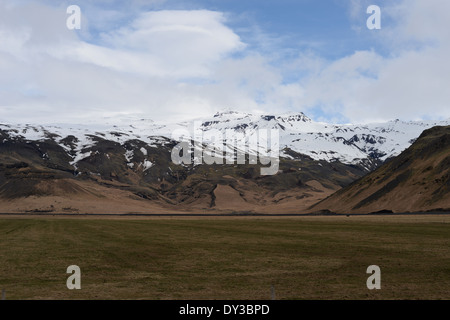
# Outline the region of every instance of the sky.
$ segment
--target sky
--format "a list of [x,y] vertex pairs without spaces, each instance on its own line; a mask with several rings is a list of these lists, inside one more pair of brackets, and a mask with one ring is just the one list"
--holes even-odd
[[[278,114],[302,112],[314,120],[335,123],[363,123],[395,120],[439,120],[450,118],[450,1],[444,0],[135,0],[128,1],[100,0],[60,1],[0,0],[0,122],[56,123],[61,122],[81,123],[93,119],[138,117],[163,122],[175,122],[212,115],[218,111],[231,110],[259,114]],[[366,11],[370,5],[378,5],[381,11],[381,29],[368,29],[366,22],[372,14]],[[72,11],[66,12],[69,5],[77,5],[81,11],[80,29],[68,29],[67,21],[72,22]]]

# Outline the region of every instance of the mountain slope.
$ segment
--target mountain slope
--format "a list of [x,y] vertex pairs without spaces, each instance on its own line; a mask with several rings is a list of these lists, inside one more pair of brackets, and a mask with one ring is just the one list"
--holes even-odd
[[237,131],[242,131],[248,134],[252,134],[259,129],[278,129],[280,133],[280,154],[289,158],[291,150],[299,154],[306,155],[316,160],[337,161],[348,164],[362,165],[367,171],[371,171],[386,160],[398,155],[409,146],[424,130],[438,125],[443,126],[450,125],[450,120],[438,121],[412,121],[408,122],[397,120],[385,123],[359,124],[345,124],[339,125],[313,121],[302,113],[297,113],[281,115],[255,115],[230,111],[217,114],[213,117],[208,119],[200,119],[202,130],[206,131],[214,129],[222,131],[229,129]]
[[[6,154],[0,146],[0,212],[119,213],[217,212],[298,212],[349,183],[363,174],[363,171],[340,163],[332,164],[316,161],[305,157],[303,161],[281,160],[280,171],[274,176],[260,176],[259,165],[244,165],[240,166],[228,165],[201,165],[193,167],[182,167],[155,161],[155,165],[146,171],[134,171],[126,165],[126,159],[111,163],[97,173],[86,173],[84,163],[80,162],[78,170],[84,173],[75,174],[65,171],[63,167],[55,168],[50,161],[48,167],[39,164],[35,157],[24,158],[15,156],[6,159]],[[110,158],[119,158],[121,154],[109,151]]]
[[146,142],[135,138],[118,142],[114,137],[123,138],[118,132],[110,138],[100,132],[85,134],[85,144],[79,144],[82,138],[71,134],[67,135],[31,128],[35,140],[28,139],[19,133],[30,128],[0,130],[0,212],[138,213],[197,212],[298,212],[349,183],[365,173],[361,167],[315,160],[295,153],[296,160],[281,158],[278,174],[270,176],[261,176],[261,164],[229,165],[175,165],[171,160],[171,151],[177,142],[163,137],[144,137]]
[[[0,212],[39,212],[134,213],[193,212],[238,212],[295,213],[304,212],[308,207],[361,177],[406,148],[417,138],[424,128],[431,126],[437,122],[407,122],[395,121],[383,124],[361,125],[336,125],[314,122],[302,113],[276,116],[225,112],[200,121],[172,124],[159,124],[143,119],[123,119],[115,123],[106,121],[102,124],[68,125],[0,124]],[[172,132],[177,129],[189,129],[196,125],[205,136],[214,130],[222,134],[229,130],[250,135],[254,134],[260,129],[278,129],[280,134],[280,163],[278,172],[274,175],[264,176],[260,173],[261,164],[226,164],[222,165],[190,164],[173,164],[170,153],[178,142],[172,139]],[[236,149],[230,143],[226,142],[227,148]],[[197,148],[202,143],[196,142]]]
[[[124,152],[126,157],[131,159],[136,153],[125,145],[129,141],[140,141],[140,148],[153,147],[163,147],[171,141],[173,132],[178,129],[192,130],[196,125],[203,136],[215,130],[223,134],[228,130],[244,134],[248,136],[254,135],[260,129],[279,129],[280,141],[280,156],[294,160],[297,154],[305,155],[315,160],[336,161],[347,164],[362,166],[368,173],[386,160],[398,155],[404,150],[426,129],[439,125],[443,126],[450,125],[450,120],[440,121],[415,121],[405,122],[397,120],[384,123],[379,123],[360,125],[337,125],[313,121],[302,113],[279,115],[256,115],[230,111],[217,114],[210,118],[203,118],[188,122],[168,124],[158,124],[148,119],[94,119],[91,124],[79,125],[64,124],[44,125],[20,124],[0,124],[0,130],[11,139],[21,138],[30,141],[51,140],[63,148],[71,159],[71,167],[77,167],[77,163],[93,155],[90,148],[102,141],[113,142],[127,148]],[[142,167],[150,165],[141,162]]]
[[376,170],[337,192],[314,206],[309,210],[314,211],[327,210],[338,213],[366,213],[384,211],[403,212],[437,210],[445,209],[450,211],[450,126],[444,127],[435,127],[424,131],[414,144],[397,157]]

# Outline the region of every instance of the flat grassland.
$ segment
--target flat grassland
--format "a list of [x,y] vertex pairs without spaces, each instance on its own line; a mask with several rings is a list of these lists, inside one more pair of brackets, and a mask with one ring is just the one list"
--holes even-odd
[[[35,217],[0,217],[0,289],[5,289],[7,299],[253,299],[270,300],[272,285],[277,299],[450,299],[450,215],[434,215],[432,216],[378,217],[297,217],[275,218],[256,217],[198,218],[121,218]],[[78,265],[81,269],[81,290],[69,290],[66,286],[67,275],[66,270],[69,265]],[[368,290],[366,268],[371,265],[378,265],[381,269],[381,290]]]

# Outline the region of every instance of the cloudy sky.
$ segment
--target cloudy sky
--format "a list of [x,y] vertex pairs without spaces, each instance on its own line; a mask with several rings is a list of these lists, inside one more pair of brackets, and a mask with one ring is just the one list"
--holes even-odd
[[[140,117],[169,122],[212,115],[217,111],[226,110],[271,114],[302,111],[315,120],[339,123],[371,122],[393,120],[445,119],[450,117],[450,1],[446,0],[135,0],[127,1],[103,0],[57,1],[0,0],[0,121],[45,123],[52,122],[78,122],[106,117]],[[370,30],[366,27],[367,7],[373,3],[381,8],[381,30]],[[81,10],[81,30],[69,30],[66,23],[70,16],[66,11],[69,5],[78,5]]]

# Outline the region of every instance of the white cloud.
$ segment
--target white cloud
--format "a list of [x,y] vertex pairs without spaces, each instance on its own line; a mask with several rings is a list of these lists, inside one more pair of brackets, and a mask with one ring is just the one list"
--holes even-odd
[[[221,13],[203,10],[197,11],[161,11],[142,13],[128,26],[102,35],[102,46],[81,41],[73,31],[68,31],[65,25],[66,12],[59,8],[33,4],[12,7],[0,2],[0,21],[0,74],[0,117],[16,120],[33,121],[68,121],[94,115],[105,115],[131,113],[153,118],[164,118],[174,115],[179,118],[211,111],[211,102],[198,94],[202,90],[193,83],[189,85],[189,79],[195,78],[208,79],[213,66],[226,57],[243,46],[236,34],[224,24],[224,17]],[[187,85],[182,84],[188,80]]]
[[[140,68],[146,70],[146,74],[152,75],[152,70],[159,69],[156,73],[163,76],[188,77],[203,77],[208,76],[211,65],[233,52],[243,48],[243,44],[235,33],[224,25],[224,17],[222,13],[204,10],[186,11],[165,11],[146,12],[142,14],[129,26],[101,35],[104,44],[119,51],[131,52],[139,62]],[[130,58],[125,55],[112,65],[120,69],[133,70],[139,69],[129,64]],[[145,69],[145,62],[156,65]]]
[[436,41],[442,46],[449,45],[450,35],[450,30],[449,28],[450,22],[448,13],[450,9],[450,2],[445,0],[436,0],[422,1],[418,0],[408,1],[404,0],[398,4],[389,6],[385,10],[387,15],[392,19],[397,22],[397,26],[393,31],[392,37],[394,37],[399,44],[403,44],[407,41],[421,41],[425,43],[432,43]]
[[207,77],[211,66],[227,55],[243,48],[243,44],[235,33],[223,24],[224,18],[221,13],[203,10],[197,11],[159,11],[142,13],[128,26],[115,30],[100,35],[102,46],[79,41],[66,41],[64,45],[58,43],[56,48],[52,50],[51,54],[58,59],[76,61],[113,69],[120,72],[133,73],[145,76],[172,77],[176,78]]
[[[450,54],[450,21],[447,13],[450,9],[450,1],[433,0],[425,2],[417,0],[406,0],[391,6],[382,7],[382,15],[386,15],[397,24],[384,31],[376,44],[388,47],[391,53],[387,56],[383,56],[373,51],[361,51],[321,66],[321,70],[303,81],[306,94],[304,109],[312,109],[320,105],[325,114],[339,113],[354,122],[382,121],[400,118],[407,120],[426,118],[450,118],[450,91],[446,89],[450,87],[450,66],[447,61]],[[360,1],[352,1],[359,5]]]
[[[123,20],[126,15],[108,8],[107,17],[94,22],[92,11],[83,22],[81,33],[67,30],[65,22],[67,15],[64,7],[30,3],[13,5],[0,0],[0,119],[33,122],[81,121],[86,118],[132,114],[157,120],[165,119],[172,121],[208,115],[225,108],[237,109],[241,111],[275,113],[298,110],[313,114],[320,106],[323,116],[343,118],[356,122],[399,118],[408,119],[450,117],[450,66],[447,62],[450,51],[450,22],[446,14],[450,9],[450,2],[442,0],[406,0],[382,7],[382,15],[396,24],[383,24],[379,33],[368,33],[374,40],[374,48],[380,46],[387,55],[375,50],[357,51],[346,57],[329,61],[311,52],[300,52],[297,59],[279,61],[276,52],[265,52],[277,43],[272,41],[266,46],[261,43],[262,52],[249,51],[236,33],[227,25],[224,13],[205,10],[168,10],[141,12],[126,24],[114,29],[114,19]],[[359,12],[366,2],[353,0],[353,12]],[[103,33],[90,35],[88,27],[94,25],[98,29],[103,27]],[[239,59],[232,54],[240,52]]]

